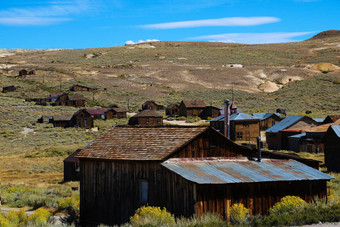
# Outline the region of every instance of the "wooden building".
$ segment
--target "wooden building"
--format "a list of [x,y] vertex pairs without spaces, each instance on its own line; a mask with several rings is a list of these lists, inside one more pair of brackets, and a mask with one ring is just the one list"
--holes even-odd
[[178,116],[179,114],[179,105],[177,104],[171,104],[167,106],[166,109],[166,115],[171,116]]
[[107,133],[79,152],[77,156],[80,162],[80,221],[82,225],[94,225],[103,224],[110,225],[126,223],[139,206],[145,205],[165,207],[177,217],[189,217],[195,214],[199,217],[206,213],[216,213],[228,220],[229,208],[235,203],[243,203],[254,214],[267,214],[270,207],[287,195],[297,195],[309,202],[314,196],[325,197],[327,193],[327,187],[326,183],[331,177],[294,160],[278,160],[264,159],[260,162],[256,161],[256,154],[250,149],[237,145],[212,128],[208,127],[122,127],[116,126]]
[[328,115],[324,120],[322,123],[322,124],[326,124],[333,123],[340,119],[340,115]]
[[90,110],[84,109],[82,109],[78,111],[73,115],[74,117],[74,121],[75,127],[86,128],[93,128],[94,126],[93,117],[89,111]]
[[96,120],[97,119],[106,120],[106,113],[107,109],[86,109],[87,112],[91,114],[92,118]]
[[151,126],[158,126],[163,125],[163,116],[158,113],[151,110],[143,110],[130,118],[128,124],[131,125]]
[[328,129],[326,133],[323,138],[324,147],[325,159],[325,164],[327,168],[328,171],[333,172],[340,172],[340,125],[333,125],[328,128]]
[[64,182],[73,181],[79,181],[80,175],[79,158],[75,156],[82,150],[80,148],[73,153],[71,155],[64,159]]
[[311,118],[307,116],[293,115],[291,115],[281,121],[265,131],[266,133],[266,141],[268,145],[268,148],[272,150],[285,150],[289,149],[288,142],[288,137],[291,136],[299,134],[312,128],[313,127],[318,126],[318,123]]
[[26,77],[28,75],[35,75],[35,71],[33,70],[29,71],[25,69],[21,70],[19,72],[19,77]]
[[223,108],[211,106],[206,106],[200,114],[199,117],[202,119],[215,118],[221,115],[223,111],[222,112]]
[[107,109],[105,112],[105,118],[107,119],[111,119],[115,118],[117,119],[126,118],[127,116],[127,112],[126,108],[122,107],[114,107]]
[[72,91],[90,91],[90,92],[98,89],[88,87],[86,86],[81,85],[77,84],[76,85],[72,85],[69,90]]
[[202,100],[196,100],[188,101],[184,100],[180,103],[179,108],[180,116],[183,116],[188,117],[193,116],[195,117],[200,115],[203,110],[206,106],[205,102]]
[[73,119],[73,115],[54,115],[53,117],[52,115],[52,119],[51,123],[52,122],[54,127],[61,127],[65,128],[68,127],[72,127],[74,126]]
[[[260,120],[255,118],[252,116],[248,114],[242,113],[235,113],[230,115],[230,139],[234,141],[244,141],[256,143],[256,137],[260,137],[260,128],[259,124]],[[210,126],[211,126],[222,133],[224,133],[224,115],[222,115],[218,117],[211,120],[210,121]]]
[[273,126],[282,120],[281,115],[278,113],[253,113],[252,116],[260,120],[260,130],[262,131],[267,129]]
[[2,88],[2,92],[4,93],[11,92],[15,92],[17,88],[16,87],[12,85],[13,86],[7,86]]
[[165,109],[164,108],[164,106],[162,105],[157,104],[155,101],[146,101],[146,102],[142,104],[142,110],[151,110],[156,111]]
[[42,115],[38,120],[37,122],[40,123],[52,123],[53,121],[53,116],[51,115]]
[[55,105],[64,106],[82,107],[86,106],[85,105],[85,99],[83,95],[75,95],[63,94],[59,96],[58,96],[55,102]]

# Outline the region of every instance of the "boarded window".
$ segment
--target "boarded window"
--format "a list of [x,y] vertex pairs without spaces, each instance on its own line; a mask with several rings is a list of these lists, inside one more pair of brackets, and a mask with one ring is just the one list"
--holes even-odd
[[144,180],[141,180],[139,183],[139,202],[142,203],[147,203],[148,201],[148,182]]

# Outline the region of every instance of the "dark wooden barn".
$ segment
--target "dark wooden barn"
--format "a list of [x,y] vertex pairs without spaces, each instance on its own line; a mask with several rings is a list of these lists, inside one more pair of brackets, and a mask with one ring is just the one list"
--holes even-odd
[[54,127],[65,127],[63,128],[69,127],[73,127],[74,125],[73,119],[73,115],[54,115],[56,116],[52,116],[52,118],[51,122],[52,122]]
[[158,113],[151,110],[143,110],[130,118],[128,124],[131,125],[136,125],[153,126],[158,126],[163,125],[163,116]]
[[146,102],[142,104],[142,110],[151,110],[156,111],[165,109],[164,108],[164,106],[162,105],[157,104],[155,101],[146,101]]
[[2,88],[2,92],[4,93],[11,92],[15,92],[17,88],[16,87],[12,85],[13,86],[7,86]]
[[288,149],[288,137],[291,136],[302,133],[300,132],[306,130],[312,129],[311,128],[320,125],[316,121],[311,118],[307,116],[293,115],[291,115],[281,121],[265,131],[266,133],[266,141],[268,145],[268,148],[272,150],[279,150]]
[[200,114],[199,117],[202,119],[215,118],[221,115],[223,111],[223,108],[211,106],[206,106]]
[[[248,114],[242,113],[235,113],[230,115],[230,139],[234,141],[239,141],[256,142],[256,137],[260,137],[260,128],[259,124],[260,120]],[[224,115],[222,115],[218,117],[211,120],[210,121],[210,125],[222,133],[224,132]]]
[[178,116],[179,114],[179,105],[177,104],[171,104],[167,106],[166,109],[166,115],[171,116]]
[[76,127],[85,128],[93,128],[94,126],[93,117],[89,111],[90,110],[84,109],[82,109],[73,114],[74,118],[74,123]]
[[183,100],[180,104],[179,106],[180,116],[184,116],[187,117],[193,116],[195,117],[200,115],[203,110],[206,106],[205,102],[202,100],[195,100],[189,101]]
[[256,154],[250,149],[237,145],[212,128],[206,127],[121,127],[114,128],[78,153],[80,164],[80,220],[82,225],[97,225],[101,223],[108,225],[120,224],[128,221],[138,207],[145,205],[165,207],[178,217],[182,216],[189,217],[195,214],[199,217],[205,213],[217,213],[228,220],[228,210],[232,205],[240,202],[250,209],[252,214],[266,214],[271,207],[285,195],[297,195],[309,202],[314,196],[325,197],[327,190],[326,181],[331,177],[294,160],[276,160],[264,159],[260,162],[256,161]]
[[81,85],[77,84],[76,85],[72,85],[69,90],[72,91],[92,91],[97,90],[97,89]]
[[340,125],[333,125],[328,128],[328,129],[323,139],[324,145],[325,160],[325,164],[327,168],[328,171],[335,172],[340,172]]
[[260,120],[260,130],[262,131],[267,129],[273,126],[282,120],[282,118],[280,114],[278,113],[253,113],[252,116]]
[[82,107],[86,106],[85,105],[85,99],[83,95],[75,95],[63,94],[59,96],[58,96],[55,102],[55,105],[64,106]]
[[71,155],[64,159],[64,182],[73,181],[79,181],[80,175],[79,158],[75,156],[82,150],[80,148],[73,153]]

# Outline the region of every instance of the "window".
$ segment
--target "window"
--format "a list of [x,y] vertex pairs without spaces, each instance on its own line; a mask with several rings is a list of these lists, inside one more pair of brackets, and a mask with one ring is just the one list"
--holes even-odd
[[84,119],[84,126],[87,126],[87,119]]
[[244,122],[243,127],[249,127],[249,124],[245,123]]
[[237,132],[236,137],[236,139],[243,139],[243,132]]
[[102,121],[103,120],[105,120],[105,115],[103,113],[101,116]]
[[141,180],[139,183],[139,202],[142,203],[147,203],[148,201],[148,182],[145,180]]
[[149,118],[146,118],[146,123],[149,123],[150,119],[149,121]]
[[159,118],[157,118],[157,123],[160,124],[161,123],[161,119]]
[[272,126],[276,125],[275,124],[275,120],[272,121]]

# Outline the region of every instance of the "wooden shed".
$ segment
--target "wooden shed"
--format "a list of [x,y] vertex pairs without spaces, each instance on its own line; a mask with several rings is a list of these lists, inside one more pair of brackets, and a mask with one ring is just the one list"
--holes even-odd
[[12,85],[13,86],[7,86],[2,88],[2,92],[4,93],[11,92],[15,92],[17,88],[16,87]]
[[73,153],[71,155],[64,159],[64,182],[73,181],[79,181],[80,174],[79,159],[79,158],[75,156],[82,150],[80,148]]
[[267,129],[273,126],[282,120],[282,118],[280,114],[278,113],[253,113],[252,116],[260,120],[260,130],[262,131]]
[[166,115],[171,116],[178,116],[179,114],[179,105],[177,104],[171,104],[167,106],[166,109]]
[[106,109],[105,114],[105,118],[107,119],[111,119],[115,118],[117,119],[126,118],[127,116],[127,112],[126,108],[122,107],[114,107]]
[[281,121],[265,131],[266,133],[266,141],[268,145],[268,148],[272,150],[279,150],[288,149],[288,137],[294,135],[299,134],[303,131],[305,131],[311,129],[311,128],[320,125],[316,121],[311,118],[307,116],[299,115],[291,115]]
[[86,106],[85,105],[85,99],[83,95],[75,95],[63,94],[61,95],[60,95],[56,98],[55,105],[64,106],[82,107]]
[[74,123],[76,127],[85,128],[93,128],[94,126],[93,117],[89,111],[90,110],[84,109],[82,109],[73,114],[74,118]]
[[51,120],[53,124],[54,127],[65,127],[63,128],[69,127],[73,127],[74,125],[73,119],[73,115],[54,115],[53,117],[52,115],[52,120]]
[[[230,115],[230,139],[234,141],[241,141],[256,142],[256,137],[260,137],[260,128],[259,124],[260,120],[248,114],[242,113],[235,113]],[[210,121],[210,125],[222,133],[224,132],[224,115],[215,118],[211,120]]]
[[219,107],[210,106],[206,106],[200,114],[199,117],[202,119],[215,118],[221,115],[223,111],[224,114],[223,108]]
[[158,113],[151,110],[143,110],[130,118],[128,124],[131,125],[139,125],[152,126],[156,126],[163,125],[163,116]]
[[324,145],[325,160],[325,164],[327,168],[328,171],[333,172],[340,172],[340,125],[333,125],[328,128],[328,129],[323,139]]
[[164,108],[164,106],[162,105],[157,104],[156,102],[151,100],[152,101],[146,101],[146,102],[142,104],[142,110],[151,110],[156,111],[165,109]]
[[199,217],[205,213],[217,213],[228,220],[228,210],[232,205],[240,202],[250,209],[252,214],[266,214],[272,205],[286,195],[296,195],[308,201],[314,196],[325,197],[327,190],[326,181],[333,178],[294,160],[276,160],[264,159],[260,162],[256,161],[252,150],[235,144],[211,127],[121,127],[112,128],[106,135],[99,138],[80,152],[77,156],[80,162],[80,220],[82,225],[94,225],[103,224],[110,225],[126,223],[138,207],[145,205],[165,207],[178,217],[182,216],[189,217],[195,214]]
[[193,116],[195,117],[200,115],[203,110],[206,106],[205,102],[202,100],[190,100],[192,101],[183,100],[180,104],[179,106],[180,116],[184,116],[186,117]]

